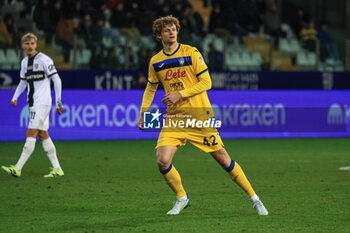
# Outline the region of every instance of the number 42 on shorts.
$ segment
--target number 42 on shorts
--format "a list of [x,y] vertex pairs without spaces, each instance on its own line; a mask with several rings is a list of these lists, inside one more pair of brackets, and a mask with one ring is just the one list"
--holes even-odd
[[[216,139],[214,135],[211,135],[209,138],[205,137],[204,136],[203,144],[208,146],[211,147],[209,146],[214,146],[218,144],[216,141]],[[211,144],[209,143],[212,142]]]

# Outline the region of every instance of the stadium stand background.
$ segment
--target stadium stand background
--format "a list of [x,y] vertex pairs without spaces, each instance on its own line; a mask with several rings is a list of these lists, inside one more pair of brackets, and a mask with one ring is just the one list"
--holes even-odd
[[[350,4],[347,0],[335,1],[326,0],[320,1],[278,0],[248,0],[230,1],[174,0],[170,1],[160,0],[133,0],[129,1],[115,0],[84,1],[80,0],[71,1],[65,0],[26,0],[21,1],[1,1],[0,32],[0,68],[6,70],[19,69],[22,52],[20,48],[20,37],[24,32],[32,31],[38,34],[40,39],[38,43],[39,49],[53,58],[58,69],[63,70],[82,69],[139,70],[146,71],[150,57],[161,49],[152,34],[152,21],[157,17],[172,14],[180,19],[182,26],[180,33],[180,42],[198,47],[202,52],[211,71],[344,71],[346,67],[346,53],[349,49],[346,45],[346,38],[349,42],[349,20],[344,9]],[[141,85],[144,79],[140,78]]]

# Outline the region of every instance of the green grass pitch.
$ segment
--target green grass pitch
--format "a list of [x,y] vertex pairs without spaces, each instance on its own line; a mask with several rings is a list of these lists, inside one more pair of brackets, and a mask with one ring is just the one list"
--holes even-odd
[[[175,197],[164,181],[156,165],[154,145],[156,141],[91,141],[55,142],[61,164],[65,172],[65,178],[45,179],[41,176],[47,173],[50,164],[42,149],[41,144],[37,142],[35,151],[23,169],[21,178],[15,178],[1,171],[0,176],[0,232],[171,232],[299,232],[350,232],[350,171],[340,171],[339,167],[350,166],[350,138],[342,139],[300,139],[224,140],[225,145],[232,158],[239,162],[256,191],[270,212],[270,216],[257,216],[245,194],[229,178],[225,171],[207,154],[190,145],[180,148],[174,158],[173,163],[181,174],[184,186],[192,201],[191,207],[182,211],[179,216],[166,216],[166,212],[172,208]],[[23,142],[0,143],[0,165],[15,164],[22,150]]]

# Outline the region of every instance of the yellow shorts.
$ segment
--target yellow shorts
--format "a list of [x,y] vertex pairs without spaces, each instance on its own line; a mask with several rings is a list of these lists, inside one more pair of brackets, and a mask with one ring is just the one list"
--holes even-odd
[[177,147],[185,145],[188,140],[191,143],[199,149],[205,152],[213,152],[222,149],[224,146],[220,136],[216,129],[210,132],[206,131],[201,131],[195,132],[191,131],[187,132],[164,132],[163,130],[160,132],[156,148],[163,146],[177,146]]

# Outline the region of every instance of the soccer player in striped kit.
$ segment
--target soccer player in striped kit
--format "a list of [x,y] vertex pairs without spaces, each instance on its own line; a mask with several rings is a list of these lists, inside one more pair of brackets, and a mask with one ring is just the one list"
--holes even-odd
[[37,51],[37,37],[32,33],[27,33],[21,38],[22,48],[27,56],[21,61],[20,79],[21,78],[10,104],[15,107],[17,106],[17,99],[27,87],[27,98],[29,109],[29,123],[26,135],[26,140],[20,157],[16,165],[4,166],[0,167],[5,171],[15,177],[21,176],[22,169],[34,150],[37,136],[42,143],[43,148],[47,155],[52,165],[52,170],[47,174],[43,176],[46,178],[64,176],[64,173],[57,158],[55,145],[53,143],[48,133],[49,123],[49,116],[51,108],[51,93],[50,82],[53,81],[56,101],[56,109],[59,115],[64,111],[61,101],[62,84],[52,59],[43,53]]

